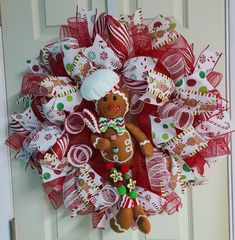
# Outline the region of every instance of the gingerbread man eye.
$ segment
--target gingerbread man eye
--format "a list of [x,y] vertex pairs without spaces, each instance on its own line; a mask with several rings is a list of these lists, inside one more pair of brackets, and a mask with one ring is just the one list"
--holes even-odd
[[108,99],[107,96],[103,97],[104,102],[105,101],[109,100]]
[[114,102],[115,101],[117,100],[117,96],[115,94],[113,97]]

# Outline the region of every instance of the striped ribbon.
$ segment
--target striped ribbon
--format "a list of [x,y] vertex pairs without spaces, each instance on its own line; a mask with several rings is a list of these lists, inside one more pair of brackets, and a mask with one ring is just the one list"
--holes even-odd
[[137,198],[133,199],[132,199],[127,195],[123,195],[125,196],[122,196],[119,206],[121,208],[133,208],[134,206],[138,206],[139,204],[139,202]]

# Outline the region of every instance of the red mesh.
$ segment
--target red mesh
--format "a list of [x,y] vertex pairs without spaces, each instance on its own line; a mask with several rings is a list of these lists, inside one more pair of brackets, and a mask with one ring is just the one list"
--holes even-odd
[[96,212],[92,213],[92,224],[94,229],[98,227],[98,225],[104,216],[105,212],[103,211],[99,211],[101,212]]
[[166,201],[164,205],[163,204],[163,209],[170,215],[174,214],[174,213],[179,211],[179,210],[182,206],[181,200],[179,196],[174,192],[171,192],[165,199]]
[[61,76],[59,77],[63,76],[68,77],[68,75],[66,71],[64,66],[62,53],[58,53],[60,54],[57,54],[56,58],[53,58],[50,54],[48,58],[48,59],[50,66],[52,72],[54,76]]
[[204,174],[204,167],[206,162],[204,158],[201,154],[202,153],[197,153],[193,156],[185,159],[184,160],[190,168],[196,168],[199,174],[202,175]]
[[177,80],[184,75],[188,75],[192,73],[194,70],[195,55],[194,57],[192,46],[181,36],[176,40],[174,41],[173,42],[163,46],[159,49],[156,49],[148,52],[149,57],[150,56],[158,59],[158,65],[165,68],[170,75],[168,76],[172,78],[172,79],[176,81]]
[[56,209],[63,205],[63,185],[65,178],[63,177],[56,179],[52,181],[45,183],[43,183],[44,192],[48,194],[48,197],[51,202],[52,206]]
[[44,74],[26,73],[23,77],[21,89],[21,94],[24,95],[38,93],[39,91],[39,84],[43,79],[47,77],[47,76],[48,75]]
[[140,150],[139,145],[138,147],[136,143],[135,148],[136,146],[136,152],[133,159],[133,178],[137,181],[137,185],[143,188],[145,188],[151,191],[151,188],[149,180],[148,175],[144,158],[140,152]]
[[15,131],[14,133],[13,133],[9,136],[5,142],[5,144],[6,144],[10,147],[16,150],[18,150],[23,147],[23,143],[26,137],[26,136],[21,135],[16,133]]
[[72,17],[68,19],[68,25],[62,25],[60,31],[60,36],[61,38],[66,37],[71,37],[77,39],[80,48],[81,47],[87,47],[91,46],[92,42],[90,37],[89,35],[87,22],[84,19],[76,17]]
[[228,135],[225,135],[220,137],[212,139],[208,142],[208,147],[204,149],[200,152],[201,154],[204,158],[217,157],[222,156],[226,156],[230,154],[231,154],[229,147],[229,140]]
[[213,71],[211,72],[207,75],[207,79],[211,85],[215,88],[217,87],[223,78],[223,74],[218,72]]
[[135,55],[138,56],[142,55],[149,51],[151,51],[152,46],[152,42],[150,34],[147,26],[143,25],[139,25],[131,27],[131,35],[133,39],[133,43],[135,52]]

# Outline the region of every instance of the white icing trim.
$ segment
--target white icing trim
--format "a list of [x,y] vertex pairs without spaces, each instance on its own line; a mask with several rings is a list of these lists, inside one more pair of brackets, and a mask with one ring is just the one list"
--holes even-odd
[[93,144],[93,145],[96,149],[96,146],[101,138],[99,137],[98,136]]
[[117,221],[116,215],[114,218],[115,222],[114,220],[114,225],[117,227],[119,231],[124,232],[127,230],[125,229],[123,229]]
[[126,95],[118,90],[114,90],[116,91],[111,91],[115,94],[117,94],[122,97],[123,97],[124,101],[125,99],[126,105],[126,110],[123,116],[127,115],[126,114],[129,110],[129,103],[128,98],[125,96]]
[[119,133],[117,133],[118,136],[122,136],[125,132],[126,131]]
[[131,140],[130,139],[126,139],[125,141],[125,145],[130,145],[131,144]]
[[147,218],[147,216],[145,215],[139,215],[136,220],[137,225],[138,223],[138,222],[140,218],[140,217],[144,217]]
[[132,150],[132,146],[129,146],[125,148],[126,152],[131,152]]
[[[117,94],[123,98],[125,100],[126,104],[126,110],[124,114],[122,115],[125,116],[126,114],[129,110],[129,103],[128,98],[125,96],[126,95],[118,90],[113,90],[112,93]],[[98,108],[98,99],[95,103],[95,109],[97,113],[99,113]]]
[[145,141],[139,143],[141,147],[142,146],[143,146],[151,142],[149,140],[145,140]]
[[94,127],[92,125],[88,119],[84,118],[84,121],[90,130],[94,133],[101,133],[98,126],[96,119],[92,113],[87,109],[85,109],[84,108],[83,113],[89,115],[93,123]]
[[113,156],[113,160],[116,162],[118,162],[119,158],[118,155],[114,154]]
[[85,119],[84,118],[84,122],[89,129],[94,133],[96,133],[96,131],[94,127],[92,125],[89,120]]
[[[127,159],[123,161],[118,161],[117,159],[117,161],[106,158],[106,154],[107,155],[104,151],[101,151],[102,156],[106,161],[113,162],[124,163],[128,161],[133,157],[133,151],[134,153],[133,149],[133,145],[131,140],[131,146],[129,147],[132,147],[132,153]],[[128,135],[129,139],[131,139],[131,137],[128,131],[126,130],[125,129],[124,134],[126,132]]]
[[99,113],[98,108],[98,102],[100,100],[95,101],[95,109],[97,113]]

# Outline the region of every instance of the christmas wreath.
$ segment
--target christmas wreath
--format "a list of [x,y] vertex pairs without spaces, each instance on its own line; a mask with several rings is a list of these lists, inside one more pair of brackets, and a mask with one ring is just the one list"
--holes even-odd
[[23,76],[21,92],[17,102],[24,105],[26,111],[11,115],[10,126],[13,132],[6,142],[10,147],[17,150],[16,156],[37,172],[42,179],[42,187],[55,208],[64,205],[71,216],[91,214],[94,228],[106,229],[109,224],[115,232],[123,232],[130,228],[136,228],[147,234],[151,228],[148,216],[159,214],[164,211],[169,214],[177,212],[182,206],[180,195],[189,186],[201,185],[205,182],[204,169],[210,162],[210,158],[225,156],[229,154],[228,135],[233,129],[229,116],[227,103],[216,88],[222,79],[222,74],[213,70],[222,55],[206,46],[196,61],[193,48],[175,28],[176,24],[173,18],[167,18],[160,15],[151,20],[148,25],[144,24],[141,9],[137,10],[132,16],[121,16],[117,19],[104,12],[97,17],[96,10],[87,11],[83,10],[78,11],[76,17],[68,18],[68,24],[60,27],[60,39],[42,48],[37,58],[27,61],[30,71]]

